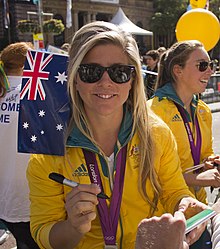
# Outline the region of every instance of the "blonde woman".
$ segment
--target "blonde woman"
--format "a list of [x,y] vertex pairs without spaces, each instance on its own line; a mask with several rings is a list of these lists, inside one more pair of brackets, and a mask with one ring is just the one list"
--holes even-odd
[[[27,174],[30,189],[31,211],[31,226],[32,234],[41,248],[80,248],[84,249],[107,248],[134,248],[138,224],[144,218],[153,216],[159,198],[166,211],[172,213],[176,210],[186,211],[188,206],[198,207],[197,211],[207,207],[193,198],[184,181],[179,164],[179,160],[174,139],[168,127],[147,109],[138,48],[136,43],[130,34],[124,32],[115,25],[104,22],[95,22],[83,26],[74,36],[71,45],[68,72],[68,86],[71,99],[72,113],[69,125],[69,130],[65,156],[36,155],[32,156],[28,167]],[[72,188],[52,181],[47,177],[53,172],[60,174],[72,181],[79,183],[77,187]],[[107,195],[110,199],[103,199],[98,196],[101,191]]]

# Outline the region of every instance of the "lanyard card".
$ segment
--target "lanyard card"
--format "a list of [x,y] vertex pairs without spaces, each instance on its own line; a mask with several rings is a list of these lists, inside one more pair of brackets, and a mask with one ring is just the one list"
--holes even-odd
[[186,220],[186,229],[185,234],[189,233],[191,231],[199,225],[205,222],[217,214],[216,213],[214,210],[210,209],[207,209]]

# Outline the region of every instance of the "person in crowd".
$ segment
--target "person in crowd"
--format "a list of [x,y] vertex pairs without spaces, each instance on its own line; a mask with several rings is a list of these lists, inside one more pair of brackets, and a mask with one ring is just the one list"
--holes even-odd
[[[9,87],[6,80],[5,82],[3,77],[2,79],[4,72],[2,66],[2,62],[0,62],[0,100],[6,93],[6,92]],[[10,233],[8,229],[2,221],[0,219],[0,245],[1,245],[6,241],[9,236]]]
[[[94,248],[123,248],[130,249],[135,247],[135,242],[138,225],[141,219],[152,217],[159,199],[167,213],[173,213],[178,210],[188,217],[206,208],[206,205],[196,200],[187,187],[182,174],[174,138],[170,130],[147,106],[138,47],[133,37],[115,25],[107,22],[96,21],[85,25],[75,33],[71,45],[68,69],[68,89],[70,94],[72,114],[69,123],[65,156],[47,155],[32,155],[29,162],[27,173],[30,191],[31,209],[31,229],[33,237],[41,248],[79,248],[83,249]],[[58,177],[58,181],[71,183],[73,187],[65,186],[49,178],[53,172]],[[191,243],[200,237],[201,231],[192,238],[187,242]],[[100,192],[108,197],[100,196]]]
[[30,205],[28,184],[26,178],[26,169],[28,164],[29,156],[30,155],[17,153],[17,131],[19,102],[19,92],[21,85],[21,77],[25,61],[27,50],[34,47],[31,43],[19,42],[8,45],[1,53],[0,58],[0,91],[1,95],[0,102],[0,114],[1,118],[0,123],[0,138],[2,146],[0,152],[1,163],[0,170],[0,219],[7,227],[16,239],[17,249],[35,249],[39,248],[33,239],[30,232],[30,226],[29,207]]
[[165,52],[166,52],[167,49],[163,46],[160,47],[156,50],[159,52],[159,56],[160,56]]
[[147,71],[144,80],[144,82],[146,90],[146,95],[149,100],[152,96],[153,96],[154,92],[155,85],[157,77],[157,73],[158,67],[157,69],[157,64],[159,60],[159,52],[156,50],[149,50],[143,58],[146,65],[146,69]]
[[[158,78],[156,84],[156,89],[155,96],[147,102],[149,107],[170,127],[177,141],[178,152],[181,162],[181,166],[185,180],[191,191],[199,201],[206,203],[206,192],[204,188],[209,186],[216,187],[220,187],[220,174],[216,166],[220,164],[219,156],[214,154],[212,146],[212,116],[209,107],[197,95],[205,91],[207,85],[211,75],[213,72],[212,68],[213,66],[208,54],[203,45],[198,41],[192,40],[187,41],[178,42],[171,46],[161,57],[159,64]],[[190,248],[204,248],[200,243],[202,240]],[[210,240],[209,235],[207,239]],[[210,248],[210,246],[205,248]]]
[[61,47],[61,49],[65,51],[65,52],[69,52],[70,44],[68,43],[64,43]]

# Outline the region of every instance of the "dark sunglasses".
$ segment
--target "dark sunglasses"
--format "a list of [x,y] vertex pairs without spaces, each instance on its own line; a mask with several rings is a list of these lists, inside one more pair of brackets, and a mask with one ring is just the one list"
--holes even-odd
[[135,70],[135,67],[131,65],[113,65],[109,67],[104,67],[98,64],[81,64],[78,69],[79,76],[81,80],[82,81],[86,83],[94,83],[100,80],[106,70],[109,76],[112,81],[118,84],[120,84],[128,82],[131,78],[132,74]]
[[211,70],[214,71],[215,71],[216,65],[213,61],[208,61],[210,62],[206,61],[201,61],[196,65],[200,72],[202,72],[206,71],[209,66]]

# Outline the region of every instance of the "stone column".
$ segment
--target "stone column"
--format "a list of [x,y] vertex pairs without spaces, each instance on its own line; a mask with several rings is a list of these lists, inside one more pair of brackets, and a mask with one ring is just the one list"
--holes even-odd
[[87,23],[90,23],[91,21],[91,13],[87,12]]
[[92,16],[92,21],[96,21],[96,13],[93,13]]
[[73,23],[74,27],[74,31],[77,31],[79,29],[78,16],[78,12],[76,11],[74,11],[73,16],[73,21],[74,19]]
[[83,25],[87,24],[87,17],[85,13],[83,13]]

